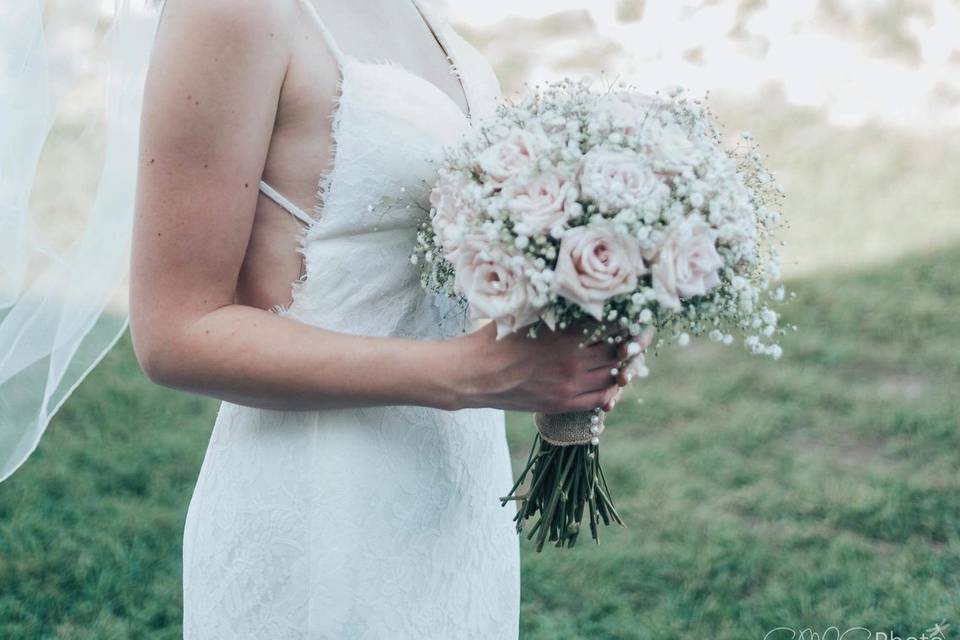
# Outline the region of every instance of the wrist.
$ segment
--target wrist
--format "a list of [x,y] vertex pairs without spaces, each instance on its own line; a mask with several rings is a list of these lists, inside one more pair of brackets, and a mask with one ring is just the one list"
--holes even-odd
[[477,368],[481,360],[475,333],[441,341],[440,358],[440,366],[436,367],[437,377],[438,396],[443,399],[439,404],[441,408],[451,411],[482,406],[479,402],[480,396],[477,383]]

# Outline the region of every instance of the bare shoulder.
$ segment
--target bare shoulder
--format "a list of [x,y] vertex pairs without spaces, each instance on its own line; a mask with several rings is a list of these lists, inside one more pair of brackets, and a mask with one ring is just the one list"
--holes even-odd
[[146,82],[144,115],[148,123],[160,123],[164,118],[178,125],[170,133],[188,133],[184,123],[215,124],[244,106],[256,108],[251,102],[275,102],[290,58],[290,44],[285,35],[296,18],[298,0],[166,0],[160,18]]
[[286,39],[281,36],[297,18],[297,0],[165,0],[157,35],[158,48],[173,43],[182,44],[185,39],[200,40],[212,48],[223,47],[228,48],[243,47],[255,52],[266,53],[282,51]]

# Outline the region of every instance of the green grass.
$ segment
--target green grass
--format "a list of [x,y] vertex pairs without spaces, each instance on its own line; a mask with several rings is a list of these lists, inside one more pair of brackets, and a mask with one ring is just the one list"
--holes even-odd
[[[584,541],[571,551],[547,547],[538,555],[523,541],[522,638],[667,639],[673,638],[758,639],[773,627],[863,627],[914,636],[943,619],[960,626],[960,392],[960,247],[908,259],[870,271],[788,283],[798,296],[785,308],[785,320],[801,327],[783,341],[785,356],[777,363],[704,341],[649,358],[653,373],[611,414],[603,448],[604,467],[628,529],[604,528],[599,547]],[[183,519],[216,411],[216,402],[152,387],[140,374],[125,338],[66,404],[28,464],[0,486],[0,639],[180,638],[180,548]],[[524,461],[533,431],[530,416],[512,415],[509,434],[516,469]]]

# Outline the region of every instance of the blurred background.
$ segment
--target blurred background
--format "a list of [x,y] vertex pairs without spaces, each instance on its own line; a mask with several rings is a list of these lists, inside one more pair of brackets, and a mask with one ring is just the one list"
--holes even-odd
[[[649,92],[676,83],[709,98],[727,133],[752,132],[785,190],[784,275],[795,296],[784,308],[785,321],[800,328],[783,340],[784,358],[774,363],[704,341],[650,355],[651,377],[639,382],[611,416],[604,465],[627,529],[605,529],[599,548],[584,542],[571,552],[548,547],[539,555],[523,541],[522,638],[762,638],[776,626],[825,634],[829,626],[917,636],[939,624],[944,638],[960,637],[960,173],[960,2],[956,0],[448,0],[440,4],[457,30],[491,60],[507,96],[522,93],[538,82],[568,76],[630,82]],[[180,547],[183,519],[216,410],[216,402],[155,388],[142,377],[125,338],[62,409],[34,456],[0,488],[0,638],[179,638]],[[66,8],[50,18],[60,22],[53,50],[79,79],[64,98],[57,126],[44,150],[32,200],[37,213],[57,221],[53,245],[70,242],[92,200],[103,133],[96,123],[103,93],[101,43],[72,38]],[[509,436],[516,471],[525,460],[534,429],[529,415],[510,415]],[[112,2],[94,17],[108,26]]]

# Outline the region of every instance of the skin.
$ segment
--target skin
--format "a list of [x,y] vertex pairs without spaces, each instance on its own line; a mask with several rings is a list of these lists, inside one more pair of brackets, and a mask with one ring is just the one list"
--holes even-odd
[[[260,0],[167,0],[145,88],[133,243],[130,324],[136,356],[148,377],[159,384],[248,406],[286,410],[408,404],[451,410],[474,407],[553,412],[612,407],[631,370],[625,343],[581,345],[578,331],[544,332],[536,341],[516,334],[497,341],[492,323],[464,337],[447,340],[416,340],[343,334],[304,324],[268,311],[272,306],[289,302],[292,282],[300,275],[300,257],[296,250],[298,222],[257,191],[261,176],[309,212],[330,152],[330,111],[337,89],[338,67],[314,25],[297,0],[264,3]],[[392,57],[465,104],[459,81],[449,74],[438,44],[412,6],[387,0],[374,0],[390,29],[348,24],[344,11],[325,11],[326,0],[316,4],[343,48],[361,58]]]

